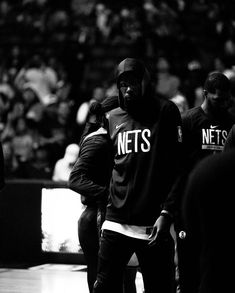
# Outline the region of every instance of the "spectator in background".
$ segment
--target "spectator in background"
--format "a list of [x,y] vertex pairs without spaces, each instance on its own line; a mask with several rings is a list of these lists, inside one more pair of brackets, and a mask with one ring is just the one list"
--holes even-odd
[[51,125],[55,125],[54,130],[54,131],[58,132],[63,133],[63,134],[65,138],[65,142],[68,144],[77,141],[77,139],[73,138],[76,136],[78,127],[77,126],[76,122],[73,115],[72,114],[72,105],[71,105],[66,101],[60,101],[56,106],[56,115],[54,123],[52,121]]
[[55,93],[56,92],[58,79],[57,74],[53,68],[48,66],[42,59],[40,55],[34,55],[29,61],[18,73],[15,79],[15,86],[21,91],[27,86],[34,90],[38,97],[41,103],[46,106],[53,103],[57,100]]
[[[15,96],[15,93],[12,86],[5,81],[5,77],[2,77],[2,79],[0,83],[0,132],[1,134],[4,130],[7,123],[7,117],[10,110]],[[5,76],[5,72],[3,75]]]
[[55,165],[54,168],[52,176],[52,180],[55,181],[66,181],[66,183],[69,179],[70,174],[75,163],[78,157],[80,147],[76,144],[74,143],[69,145],[68,145],[65,150],[64,157],[58,160]]
[[78,125],[82,127],[85,125],[87,117],[89,110],[89,106],[93,103],[91,102],[97,101],[101,102],[105,97],[105,88],[98,86],[94,88],[92,94],[92,98],[89,100],[82,103],[79,107],[77,113],[76,120]]
[[47,146],[45,145],[40,145],[34,149],[33,159],[31,164],[29,165],[27,170],[28,172],[28,178],[33,179],[44,179],[51,180],[52,177],[53,167],[50,163],[50,152]]
[[34,140],[33,136],[32,136],[28,126],[28,122],[25,118],[21,117],[15,121],[15,133],[11,141],[12,141],[13,151],[15,156],[17,160],[18,168],[18,173],[21,174],[24,168],[28,165],[32,163],[34,150]]
[[[49,105],[45,109],[42,123],[42,133],[44,133],[47,138],[46,142],[49,146],[51,155],[50,159],[53,165],[56,161],[64,156],[64,151],[67,146],[74,143],[76,144],[79,142],[79,138],[78,127],[74,118],[72,114],[72,109],[69,103],[65,101],[58,101],[57,103]],[[47,126],[50,125],[50,128]]]
[[[4,148],[6,153],[6,146],[10,147],[13,151],[7,153],[8,156],[7,161],[7,173],[10,177],[30,179],[51,179],[51,166],[49,158],[50,156],[49,150],[47,146],[43,141],[45,140],[31,124],[31,121],[24,117],[17,117],[12,123],[12,132],[9,131],[9,135],[4,139]],[[11,154],[12,158],[9,157]]]
[[37,92],[34,87],[30,84],[29,83],[25,83],[22,87],[21,92],[20,90],[21,95],[21,99],[24,111],[24,116],[27,117],[32,120],[39,122],[41,122],[44,109],[44,105],[42,104],[40,100]]
[[184,77],[182,81],[182,86],[183,92],[187,100],[190,109],[191,108],[202,105],[203,100],[203,85],[206,78],[206,73],[204,72],[203,65],[196,59],[191,59],[186,65],[186,72]]
[[49,156],[50,158],[50,153],[46,145],[40,145],[33,149],[32,157],[31,161],[27,162],[23,164],[22,163],[17,166],[16,170],[12,170],[14,171],[13,176],[9,173],[10,177],[16,178],[33,179],[44,179],[51,180],[52,174],[52,167],[50,163]]
[[192,245],[190,250],[190,254],[195,256],[194,258],[190,257],[191,267],[195,267],[199,268],[198,272],[191,276],[192,283],[197,285],[193,290],[184,292],[211,293],[231,292],[234,285],[234,272],[233,268],[235,257],[234,250],[235,244],[233,232],[234,228],[234,207],[233,202],[234,198],[235,162],[235,149],[232,150],[205,158],[197,165],[190,175],[185,191],[183,199],[182,210],[185,223],[188,234],[192,240]]
[[181,92],[178,92],[177,94],[173,96],[170,100],[176,104],[181,114],[182,115],[185,111],[189,109],[189,107],[187,99]]
[[101,39],[107,40],[109,37],[111,30],[110,21],[112,14],[111,15],[111,11],[108,7],[107,9],[106,5],[103,3],[100,2],[96,4],[95,9],[96,24],[97,30],[100,35]]
[[7,118],[4,129],[2,130],[1,137],[2,141],[4,142],[5,140],[12,139],[15,133],[15,128],[16,120],[20,118],[25,118],[24,103],[21,101],[16,100],[15,103],[12,104],[7,114]]
[[181,81],[179,77],[171,73],[170,63],[168,59],[167,58],[162,56],[158,58],[156,65],[156,74],[155,78],[156,80],[156,91],[159,95],[160,94],[169,99],[173,98],[177,93],[178,93]]
[[16,158],[14,154],[11,140],[4,140],[6,141],[2,142],[2,146],[4,159],[4,168],[5,178],[7,179],[11,179],[16,178],[16,174],[17,166],[18,166]]

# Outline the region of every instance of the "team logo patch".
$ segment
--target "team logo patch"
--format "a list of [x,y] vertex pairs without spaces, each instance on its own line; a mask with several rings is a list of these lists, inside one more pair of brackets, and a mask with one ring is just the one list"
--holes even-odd
[[182,130],[181,126],[177,126],[178,134],[178,142],[182,142]]

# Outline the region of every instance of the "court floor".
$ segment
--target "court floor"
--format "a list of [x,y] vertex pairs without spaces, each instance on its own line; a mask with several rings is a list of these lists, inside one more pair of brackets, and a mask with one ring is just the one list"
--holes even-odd
[[[0,269],[0,293],[89,293],[89,292],[86,280],[86,265],[55,264],[42,264],[44,265],[35,266],[24,269],[20,268],[9,268],[5,267]],[[143,293],[143,288],[142,275],[138,272],[136,277],[136,281],[137,293]]]

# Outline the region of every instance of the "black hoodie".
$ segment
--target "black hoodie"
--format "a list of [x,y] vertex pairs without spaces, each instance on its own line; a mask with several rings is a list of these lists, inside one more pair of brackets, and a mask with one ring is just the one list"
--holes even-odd
[[114,165],[110,186],[110,199],[107,208],[107,214],[106,219],[112,221],[124,224],[143,226],[149,226],[154,224],[162,208],[170,210],[166,200],[175,179],[178,173],[180,154],[181,137],[180,135],[181,119],[179,111],[176,105],[172,102],[155,95],[151,88],[150,78],[148,72],[142,63],[132,58],[128,58],[120,63],[117,73],[117,87],[123,73],[127,71],[139,76],[142,84],[142,101],[135,113],[129,113],[122,109],[122,97],[119,90],[119,95],[120,107],[110,112],[109,118],[109,130],[115,154]]

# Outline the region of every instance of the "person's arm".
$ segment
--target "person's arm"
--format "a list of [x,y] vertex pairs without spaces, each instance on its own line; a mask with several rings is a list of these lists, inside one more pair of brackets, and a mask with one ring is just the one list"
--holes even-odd
[[178,109],[174,106],[169,109],[168,116],[168,127],[167,132],[170,139],[169,143],[170,147],[169,152],[170,154],[168,159],[170,160],[171,164],[171,168],[169,171],[169,176],[171,176],[171,180],[170,182],[171,186],[168,191],[167,195],[164,202],[162,204],[162,215],[166,215],[166,217],[171,216],[173,221],[176,212],[176,208],[178,205],[178,198],[179,190],[181,189],[182,179],[184,161],[183,141],[182,126],[182,121],[180,113]]
[[[169,139],[168,144],[172,150],[169,149],[169,159],[172,164],[171,169],[169,172],[169,176],[172,178],[169,182],[173,185],[177,179],[180,171],[181,166],[182,148],[182,132],[181,127],[182,123],[180,113],[177,107],[172,105],[167,112],[167,120],[168,125],[166,125],[166,129]],[[169,191],[164,202],[162,204],[162,208],[161,212],[153,226],[153,230],[149,238],[150,240],[149,244],[150,246],[155,244],[159,235],[169,233],[172,222],[174,221],[178,199],[177,200],[178,193],[171,193],[171,188],[169,188]]]
[[78,158],[71,172],[68,183],[70,189],[82,195],[85,199],[85,203],[95,203],[103,202],[107,197],[108,191],[108,187],[105,185],[101,185],[97,183],[94,179],[94,173],[91,177],[91,170],[95,170],[99,169],[100,172],[102,172],[102,165],[98,166],[94,165],[100,152],[103,152],[102,148],[105,146],[102,142],[102,138],[97,136],[97,137],[90,139],[86,140],[81,146],[80,153]]
[[177,157],[178,159],[177,163],[178,165],[176,176],[171,188],[171,189],[165,202],[163,205],[163,209],[169,210],[173,214],[175,225],[179,225],[181,221],[180,219],[182,195],[184,191],[185,186],[188,179],[188,175],[193,166],[194,162],[194,157],[191,151],[192,135],[191,136],[192,131],[191,120],[187,115],[182,115],[181,121],[182,131],[181,143],[179,144]]
[[233,148],[235,148],[235,125],[233,125],[229,132],[226,140],[225,143],[223,151],[227,151]]

